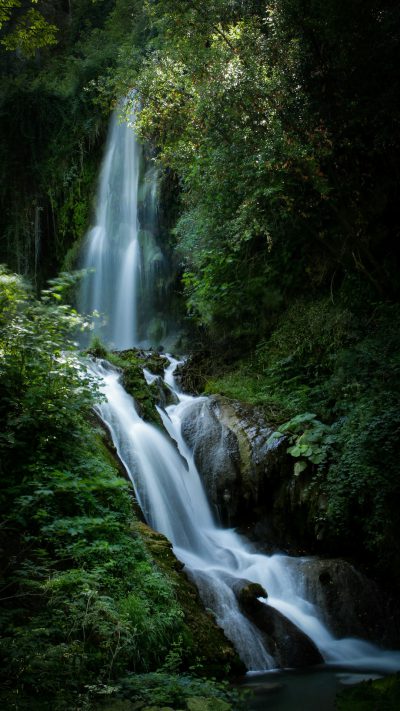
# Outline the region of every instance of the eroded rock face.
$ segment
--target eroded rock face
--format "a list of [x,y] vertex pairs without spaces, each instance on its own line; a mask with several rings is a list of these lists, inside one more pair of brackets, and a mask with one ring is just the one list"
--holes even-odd
[[386,646],[396,646],[400,637],[399,618],[395,603],[375,582],[359,571],[352,564],[340,559],[326,559],[311,558],[299,560],[290,559],[288,564],[297,568],[302,581],[305,597],[318,606],[329,629],[337,636],[353,636],[376,642],[378,640]]
[[182,434],[187,444],[193,451],[196,465],[202,477],[210,500],[225,525],[236,525],[253,517],[254,511],[264,505],[268,487],[267,480],[278,479],[282,468],[282,461],[286,456],[281,439],[269,445],[268,440],[273,430],[266,425],[263,415],[257,408],[246,406],[241,403],[217,396],[213,396],[209,398],[197,400],[185,411],[182,421]]
[[218,407],[214,398],[196,400],[185,410],[182,422],[182,434],[184,439],[193,452],[195,462],[198,470],[201,475],[209,498],[214,508],[222,519],[229,523],[234,519],[239,508],[241,469],[240,456],[238,442],[234,432],[225,425],[218,416]]
[[[297,554],[311,554],[324,549],[323,531],[318,528],[318,520],[322,519],[327,503],[315,488],[309,487],[311,472],[306,471],[299,477],[295,477],[293,471],[293,458],[286,454],[287,445],[284,438],[268,443],[272,431],[261,409],[218,396],[198,400],[186,411],[181,432],[188,445],[194,449],[195,462],[203,479],[209,498],[224,524],[237,527],[254,541],[266,554],[279,550]],[[395,602],[373,582],[345,561],[337,559],[330,560],[290,558],[288,564],[302,567],[297,573],[303,581],[304,596],[314,602],[323,612],[325,623],[337,636],[355,636],[393,647],[398,646],[400,638],[400,616]],[[277,616],[270,609],[260,617],[275,615],[275,621],[278,626]]]

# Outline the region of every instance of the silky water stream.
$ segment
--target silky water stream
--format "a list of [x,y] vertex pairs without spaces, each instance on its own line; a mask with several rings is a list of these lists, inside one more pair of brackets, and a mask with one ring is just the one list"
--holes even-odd
[[[133,398],[122,388],[118,371],[104,361],[93,362],[91,369],[98,378],[106,400],[97,406],[98,413],[109,430],[118,453],[132,482],[137,498],[147,522],[171,541],[176,557],[184,563],[186,571],[197,585],[205,605],[213,610],[217,621],[234,645],[250,673],[248,683],[261,693],[273,693],[278,705],[267,706],[272,709],[296,708],[288,689],[304,688],[308,694],[316,683],[323,686],[328,694],[322,707],[308,705],[303,708],[332,708],[336,687],[345,677],[333,677],[325,672],[329,667],[342,670],[348,668],[352,676],[347,676],[353,683],[360,678],[355,672],[383,673],[400,669],[400,652],[385,651],[367,642],[351,638],[336,639],[327,628],[318,609],[305,598],[301,572],[301,560],[278,554],[268,556],[257,552],[251,543],[231,529],[224,529],[215,521],[191,453],[181,436],[181,420],[184,410],[191,407],[196,399],[180,392],[175,383],[173,373],[178,361],[168,356],[165,380],[177,399],[177,403],[159,411],[166,430],[165,435],[156,427],[143,421],[137,413]],[[262,601],[278,610],[314,641],[324,659],[325,677],[311,676],[306,683],[302,674],[292,673],[282,687],[282,676],[276,677],[276,661],[265,648],[261,631],[240,611],[233,587],[242,578],[260,584],[268,591],[268,598]],[[286,689],[284,696],[276,696],[276,691]],[[268,670],[267,679],[259,674]],[[150,382],[155,376],[145,373]],[[263,708],[254,704],[253,709]]]
[[[259,553],[251,543],[231,529],[223,529],[214,518],[192,455],[181,434],[181,420],[187,409],[197,405],[198,399],[181,393],[175,382],[174,371],[178,363],[173,357],[166,357],[165,382],[173,392],[177,404],[159,410],[166,432],[143,421],[137,413],[134,402],[121,385],[119,372],[105,361],[93,360],[89,366],[106,398],[97,407],[98,414],[108,428],[120,458],[131,480],[146,521],[171,541],[176,556],[184,563],[186,572],[197,585],[205,606],[213,610],[217,621],[234,645],[248,670],[247,682],[257,693],[251,709],[324,711],[332,708],[337,685],[358,681],[360,673],[378,674],[400,669],[400,652],[389,652],[356,638],[335,639],[322,620],[322,614],[307,598],[303,567],[305,559]],[[164,300],[156,295],[156,283],[164,258],[153,235],[157,208],[155,174],[152,170],[141,172],[142,151],[131,125],[121,122],[115,113],[112,120],[100,177],[94,223],[87,236],[81,262],[90,271],[83,281],[80,297],[80,310],[85,313],[95,310],[101,314],[102,321],[98,321],[94,331],[111,347],[122,349],[152,342],[150,323],[157,323],[156,305]],[[242,580],[260,583],[269,595],[261,604],[275,608],[301,630],[315,643],[325,663],[319,673],[277,670],[278,662],[265,647],[265,639],[260,631],[240,610],[234,588]],[[145,373],[150,382],[155,377],[150,373]]]

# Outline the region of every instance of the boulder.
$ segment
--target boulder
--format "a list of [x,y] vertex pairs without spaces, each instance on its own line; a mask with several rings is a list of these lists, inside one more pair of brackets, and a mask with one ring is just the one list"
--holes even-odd
[[267,424],[261,409],[247,406],[242,403],[218,396],[213,396],[206,399],[201,398],[190,404],[182,414],[182,435],[186,443],[193,451],[195,463],[202,478],[209,498],[223,523],[229,525],[239,525],[246,521],[254,521],[254,514],[272,506],[272,490],[281,480],[287,458],[283,438],[268,442],[273,430]]
[[261,585],[245,580],[239,580],[232,586],[242,611],[256,626],[263,633],[266,648],[273,657],[279,666],[295,668],[310,666],[322,663],[323,659],[318,649],[312,640],[294,624],[276,609],[258,599],[260,597],[267,598],[267,593]]
[[210,501],[220,518],[226,523],[230,524],[235,521],[241,495],[240,486],[240,457],[237,439],[234,433],[218,419],[216,402],[212,399],[205,399],[201,398],[190,404],[183,412],[181,430],[184,440],[193,452],[194,460],[205,486]]
[[233,583],[232,588],[242,609],[250,609],[256,605],[259,597],[267,598],[268,594],[262,585],[243,579],[239,579]]
[[307,558],[305,559],[289,559],[289,565],[296,567],[303,581],[304,593],[306,597],[320,608],[325,622],[331,631],[339,637],[346,636],[353,636],[376,642],[377,640],[386,646],[397,646],[400,638],[400,625],[398,611],[396,602],[379,587],[376,582],[370,579],[347,561],[340,559],[329,559]]

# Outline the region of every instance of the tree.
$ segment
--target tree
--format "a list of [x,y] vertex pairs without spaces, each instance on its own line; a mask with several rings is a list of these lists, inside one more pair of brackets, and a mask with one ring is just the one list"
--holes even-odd
[[32,6],[38,4],[38,0],[4,0],[2,8],[0,10],[0,30],[3,30],[3,36],[1,40],[2,46],[8,51],[20,51],[24,56],[29,57],[33,56],[37,50],[57,43],[57,36],[58,28],[53,24],[47,21],[44,16],[42,11]]

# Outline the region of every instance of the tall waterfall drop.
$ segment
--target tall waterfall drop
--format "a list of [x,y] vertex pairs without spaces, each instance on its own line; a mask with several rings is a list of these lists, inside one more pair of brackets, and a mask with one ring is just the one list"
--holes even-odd
[[98,187],[94,223],[87,234],[80,266],[88,272],[83,280],[79,297],[79,309],[81,313],[90,314],[97,311],[98,316],[95,320],[94,331],[104,343],[113,348],[123,350],[139,344],[144,346],[157,345],[165,339],[170,326],[165,310],[168,299],[168,282],[170,278],[168,261],[157,240],[158,183],[156,170],[146,158],[135,134],[133,113],[127,122],[119,118],[117,109],[112,115]]
[[[186,571],[196,583],[206,605],[213,610],[218,622],[232,641],[249,670],[261,670],[278,666],[272,652],[266,647],[263,634],[241,610],[235,592],[237,585],[244,581],[258,583],[268,592],[268,598],[258,599],[299,629],[318,648],[320,656],[325,662],[363,668],[400,669],[400,653],[386,652],[366,642],[354,639],[335,639],[324,623],[320,610],[308,599],[303,579],[302,560],[280,555],[267,556],[254,550],[248,541],[231,530],[225,530],[215,521],[193,458],[181,435],[181,422],[184,409],[193,406],[194,398],[180,393],[172,375],[177,361],[168,356],[165,381],[177,403],[160,411],[166,432],[143,421],[136,410],[134,401],[120,385],[120,373],[104,361],[93,362],[90,367],[98,379],[105,398],[96,409],[108,428],[119,456],[134,486],[137,498],[147,522],[170,539],[176,555],[185,565]],[[99,311],[105,321],[95,329],[106,345],[122,350],[154,340],[154,300],[150,297],[164,260],[152,233],[156,203],[156,184],[154,174],[141,167],[141,150],[130,125],[119,122],[113,115],[100,180],[95,222],[87,237],[83,265],[93,271],[83,283],[80,307],[82,312]],[[148,382],[157,377],[147,373]],[[143,172],[148,178],[141,183]],[[159,328],[158,339],[164,337]]]

